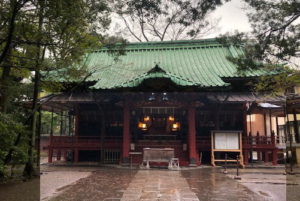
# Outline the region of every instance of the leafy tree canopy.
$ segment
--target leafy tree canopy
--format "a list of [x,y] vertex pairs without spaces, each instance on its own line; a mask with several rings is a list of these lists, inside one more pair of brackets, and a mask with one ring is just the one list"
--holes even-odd
[[268,0],[245,0],[248,6],[248,15],[252,28],[252,33],[244,33],[226,34],[219,38],[221,42],[228,45],[239,45],[243,44],[244,53],[234,58],[229,58],[230,60],[238,65],[240,71],[252,69],[264,69],[268,71],[278,71],[282,74],[263,77],[256,86],[257,89],[261,91],[271,91],[280,93],[284,93],[290,90],[294,86],[300,84],[300,11],[300,1],[294,0],[278,0],[274,1]]
[[210,13],[225,2],[230,0],[124,0],[110,0],[112,6],[114,11],[121,19],[125,26],[125,30],[121,30],[121,33],[125,32],[131,36],[137,41],[168,40],[193,39],[201,37],[204,34],[213,29],[216,23],[211,21],[207,18]]

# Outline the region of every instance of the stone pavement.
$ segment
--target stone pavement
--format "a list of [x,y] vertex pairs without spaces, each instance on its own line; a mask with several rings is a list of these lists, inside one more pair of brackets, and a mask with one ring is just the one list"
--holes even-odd
[[59,193],[59,189],[68,185],[74,184],[77,181],[82,178],[88,177],[91,173],[91,172],[84,171],[86,172],[76,171],[56,171],[54,172],[48,173],[50,172],[45,172],[41,175],[40,180],[40,200],[45,201],[49,199],[51,197]]
[[192,191],[195,192],[200,201],[265,201],[266,199],[262,196],[258,195],[254,193],[244,186],[232,179],[225,176],[222,172],[220,168],[213,168],[209,167],[207,168],[199,169],[183,171],[181,172],[182,176],[186,179]]
[[300,168],[298,167],[299,168],[294,168],[294,172],[297,174],[292,175],[288,174],[287,177],[287,187],[286,185],[287,193],[287,201],[299,201],[300,195]]
[[[84,172],[91,171],[91,175],[80,179],[76,182],[66,187],[60,188],[59,193],[49,197],[51,201],[267,201],[266,197],[251,191],[240,183],[228,177],[222,173],[222,169],[218,168],[205,167],[201,168],[178,171],[172,171],[165,169],[133,170],[123,168],[95,167],[90,169],[87,167],[49,167],[45,169],[50,176],[57,171]],[[50,180],[42,180],[42,182],[50,182]]]
[[120,201],[155,201],[159,200],[168,201],[199,201],[199,200],[195,193],[191,191],[191,190],[185,178],[182,177],[180,171],[156,170],[140,170],[135,176],[124,193]]
[[[248,168],[244,169],[240,169],[241,180],[236,180],[241,184],[249,189],[255,193],[261,196],[267,200],[274,201],[298,201],[300,196],[300,180],[299,175],[295,175],[291,176],[287,175],[284,175],[285,169],[283,168]],[[228,169],[227,177],[233,178],[236,174],[236,169]]]

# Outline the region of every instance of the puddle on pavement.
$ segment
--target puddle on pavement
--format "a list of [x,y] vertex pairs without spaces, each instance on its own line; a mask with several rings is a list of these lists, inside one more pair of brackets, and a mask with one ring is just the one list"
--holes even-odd
[[204,200],[238,200],[257,201],[261,201],[265,200],[234,180],[227,177],[222,173],[217,170],[213,169],[202,169],[198,170],[183,171],[181,172],[182,176],[187,179],[187,183],[188,182],[191,189],[195,192],[199,199]]

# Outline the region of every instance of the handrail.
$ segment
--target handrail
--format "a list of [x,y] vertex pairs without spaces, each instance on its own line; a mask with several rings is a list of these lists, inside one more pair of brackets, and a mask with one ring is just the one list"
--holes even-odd
[[[54,145],[69,144],[78,144],[83,143],[94,144],[98,144],[100,143],[102,138],[99,136],[51,136],[50,139],[50,145]],[[120,139],[122,138],[105,138],[105,140],[113,140]]]
[[[101,136],[51,136],[50,139],[50,144],[60,144],[81,143],[90,143],[92,144],[101,142],[102,138]],[[262,146],[266,145],[268,146],[273,145],[271,146],[281,143],[285,143],[285,138],[282,136],[243,136],[242,139],[242,143],[245,145]],[[209,136],[197,136],[196,141],[197,139],[197,143],[202,144],[211,144],[211,137]],[[105,136],[104,140],[122,140],[122,136]]]

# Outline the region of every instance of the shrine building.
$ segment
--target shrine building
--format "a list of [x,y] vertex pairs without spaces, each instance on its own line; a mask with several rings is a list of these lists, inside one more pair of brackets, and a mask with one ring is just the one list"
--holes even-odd
[[[255,93],[248,83],[256,81],[260,76],[272,73],[261,70],[238,71],[236,65],[229,61],[227,57],[235,57],[243,53],[241,48],[236,46],[224,46],[214,39],[201,40],[130,43],[123,48],[124,54],[116,57],[114,53],[116,47],[110,48],[105,47],[87,54],[83,62],[90,75],[79,84],[74,80],[64,80],[56,79],[68,86],[78,86],[57,94],[52,94],[40,99],[41,108],[61,118],[60,131],[52,123],[49,132],[48,159],[49,163],[62,159],[76,163],[90,161],[111,164],[142,164],[145,159],[145,149],[172,149],[174,157],[179,160],[180,166],[196,166],[221,162],[226,155],[228,161],[234,161],[239,153],[235,153],[239,148],[243,164],[253,161],[271,162],[276,165],[285,143],[283,106],[285,102],[284,98]],[[151,165],[163,165],[163,161],[150,161]],[[231,137],[225,133],[239,133],[238,138]],[[222,133],[216,139],[212,139],[213,133]],[[238,143],[238,147],[234,148],[234,143]],[[53,78],[58,75],[52,74]]]

